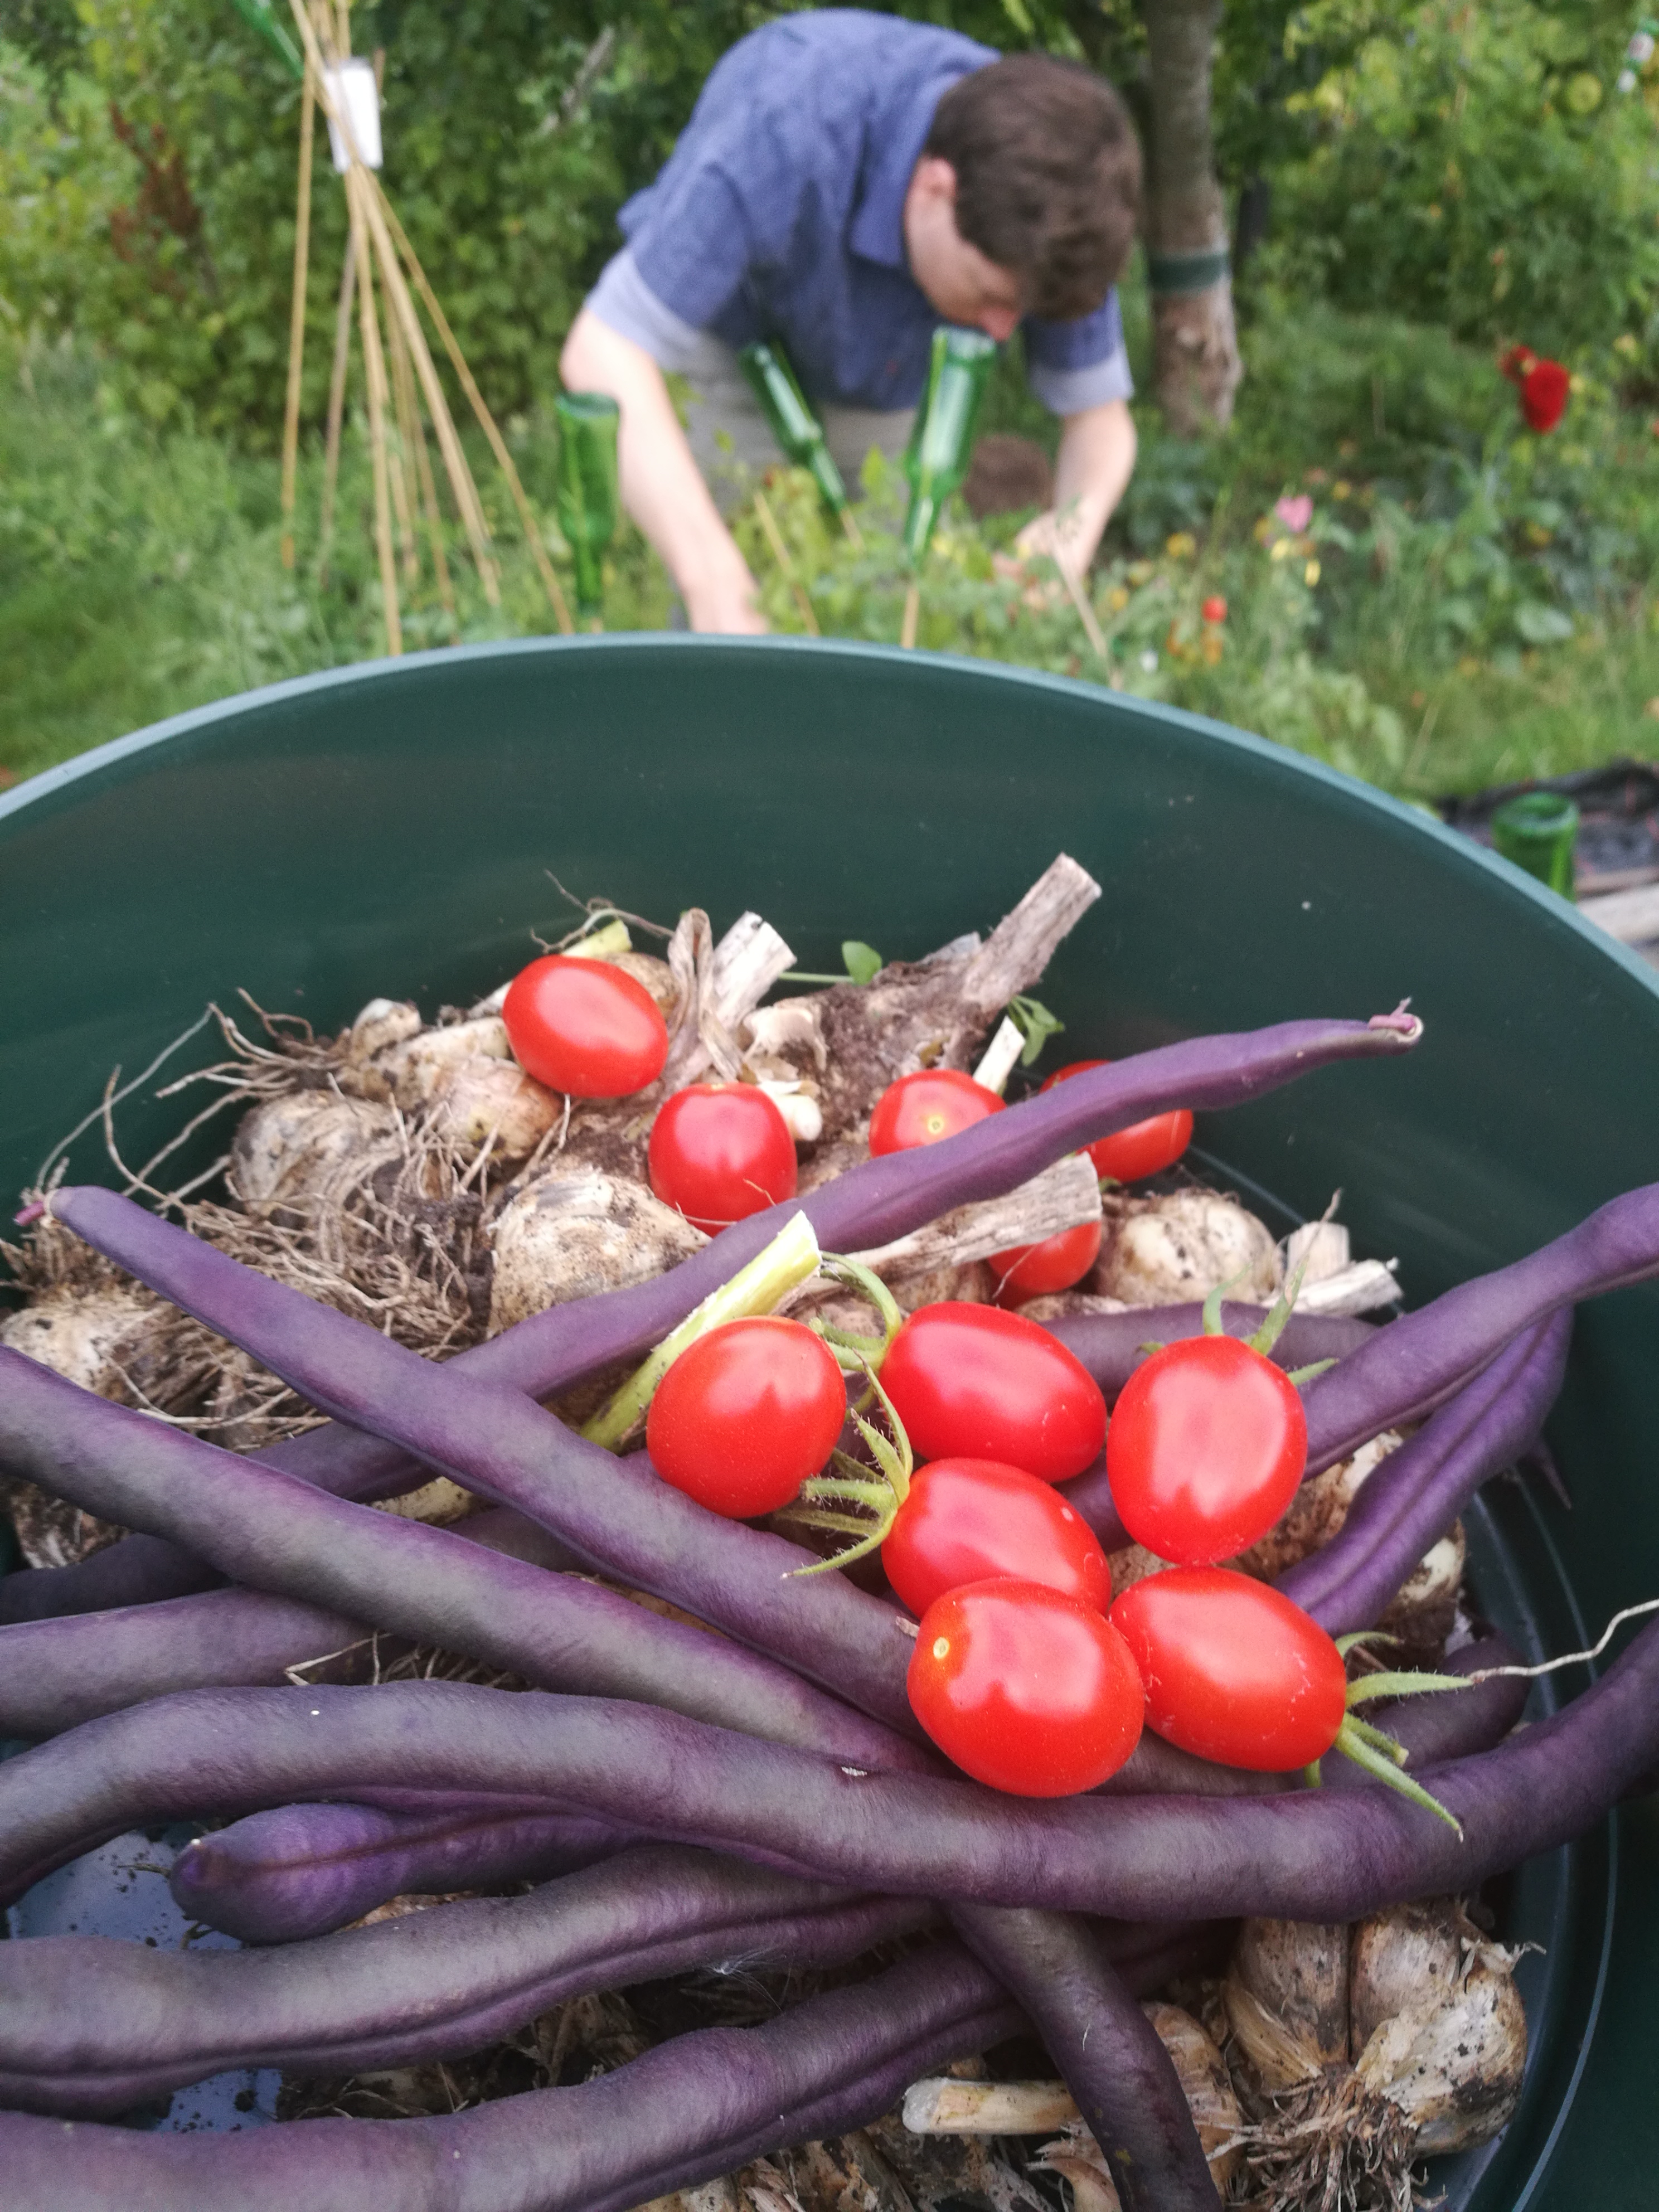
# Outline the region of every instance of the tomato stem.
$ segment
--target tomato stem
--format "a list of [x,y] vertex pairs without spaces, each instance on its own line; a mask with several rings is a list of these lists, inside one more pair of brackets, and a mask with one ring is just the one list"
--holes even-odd
[[[869,1372],[879,1367],[905,1319],[887,1286],[873,1271],[856,1260],[837,1255],[823,1255],[820,1261],[821,1272],[855,1290],[875,1309],[883,1329],[880,1336],[866,1336],[841,1329],[833,1324],[815,1318],[807,1324],[834,1352],[844,1373]],[[869,1403],[867,1393],[861,1405]]]
[[[793,1572],[802,1577],[848,1565],[874,1552],[884,1540],[908,1494],[915,1460],[905,1429],[872,1366],[864,1364],[871,1394],[878,1401],[890,1435],[884,1435],[856,1408],[849,1417],[876,1464],[879,1482],[865,1466],[839,1449],[831,1455],[830,1473],[808,1480],[799,1496],[809,1503],[786,1508],[782,1517],[857,1535],[860,1540],[833,1557]],[[819,1502],[843,1497],[876,1514],[875,1522],[823,1512]]]
[[784,1297],[817,1271],[822,1258],[813,1228],[805,1213],[798,1212],[763,1250],[695,1309],[684,1322],[662,1340],[634,1374],[580,1431],[585,1439],[616,1451],[642,1418],[669,1367],[693,1342],[729,1321],[770,1314]]
[[[1265,1357],[1269,1356],[1287,1323],[1301,1291],[1305,1269],[1316,1238],[1312,1238],[1303,1253],[1291,1279],[1272,1306],[1259,1329],[1246,1340],[1250,1348]],[[1332,1219],[1341,1194],[1340,1191],[1334,1194],[1318,1225],[1322,1228]],[[1219,1295],[1212,1293],[1217,1301],[1217,1330],[1219,1327]],[[1209,1327],[1209,1301],[1206,1303],[1206,1328]]]
[[[1386,1754],[1364,1739],[1352,1717],[1346,1717],[1332,1746],[1378,1780],[1451,1826],[1462,1840],[1463,1828],[1454,1814],[1398,1765],[1395,1757]],[[1394,1745],[1394,1753],[1402,1759],[1405,1754],[1400,1746]],[[1366,1728],[1366,1734],[1382,1733]]]

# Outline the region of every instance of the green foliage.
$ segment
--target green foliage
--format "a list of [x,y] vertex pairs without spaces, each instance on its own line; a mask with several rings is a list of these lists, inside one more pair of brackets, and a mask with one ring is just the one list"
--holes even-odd
[[1305,159],[1283,162],[1278,175],[1276,269],[1303,286],[1317,282],[1345,306],[1394,310],[1476,340],[1521,336],[1536,351],[1555,354],[1600,343],[1646,319],[1659,270],[1652,189],[1659,140],[1644,99],[1614,90],[1632,18],[1621,4],[1543,6],[1532,0],[1436,0],[1406,7],[1394,0],[1312,0],[1287,21],[1285,52],[1347,50],[1311,85],[1285,101],[1286,118],[1304,121],[1313,140]]

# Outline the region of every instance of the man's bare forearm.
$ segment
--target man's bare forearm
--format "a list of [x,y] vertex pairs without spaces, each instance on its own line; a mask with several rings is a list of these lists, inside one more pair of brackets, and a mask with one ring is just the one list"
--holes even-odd
[[1065,419],[1056,464],[1054,509],[1034,519],[1017,540],[1017,551],[1028,556],[1047,554],[1058,560],[1070,575],[1083,576],[1133,473],[1137,451],[1136,432],[1127,402],[1116,399]]
[[620,413],[618,447],[620,493],[627,511],[663,560],[684,598],[693,629],[757,634],[767,628],[755,605],[755,580],[708,492],[675,413],[661,371],[649,355],[584,307],[572,328],[561,356],[561,374],[568,389],[602,392],[617,400]]

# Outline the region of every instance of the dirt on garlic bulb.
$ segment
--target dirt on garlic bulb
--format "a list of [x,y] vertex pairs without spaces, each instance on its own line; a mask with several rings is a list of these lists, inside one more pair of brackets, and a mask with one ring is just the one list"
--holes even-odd
[[1483,2144],[1511,2117],[1519,2099],[1527,2049],[1526,2016],[1512,1977],[1518,1954],[1488,1940],[1457,1899],[1438,1899],[1394,1907],[1348,1928],[1267,1920],[1244,1922],[1222,1989],[1232,2076],[1249,2118],[1242,2150],[1252,2186],[1247,2201],[1267,2212],[1313,2212],[1313,2207],[1340,2204],[1358,2212],[1411,2212],[1417,2198],[1413,2168],[1425,2157]]
[[492,1236],[494,1259],[489,1328],[491,1334],[550,1306],[643,1281],[665,1272],[709,1241],[679,1213],[662,1203],[643,1184],[590,1170],[540,1175],[510,1200],[494,1220]]

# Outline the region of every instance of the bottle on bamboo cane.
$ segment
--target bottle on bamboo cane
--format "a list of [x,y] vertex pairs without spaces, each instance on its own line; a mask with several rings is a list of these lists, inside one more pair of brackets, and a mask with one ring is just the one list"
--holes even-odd
[[996,350],[994,341],[977,331],[943,326],[934,332],[927,386],[902,465],[912,491],[904,531],[905,552],[913,567],[918,567],[925,557],[941,512],[951,495],[961,488],[969,465],[976,427]]
[[619,520],[617,462],[618,407],[611,397],[593,392],[561,392],[555,405],[560,431],[556,510],[560,529],[571,550],[575,568],[579,613],[588,619],[598,619],[603,610],[603,556],[613,540]]
[[750,344],[739,352],[739,364],[785,459],[811,474],[825,507],[838,518],[845,517],[849,502],[846,486],[828,447],[823,427],[803,392],[782,345],[775,341]]

